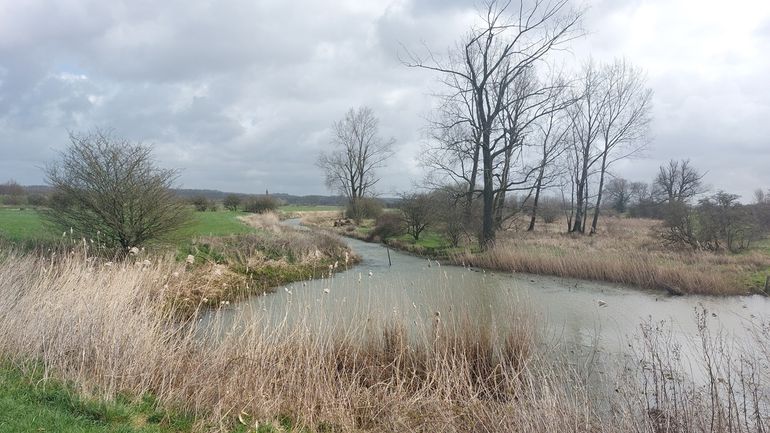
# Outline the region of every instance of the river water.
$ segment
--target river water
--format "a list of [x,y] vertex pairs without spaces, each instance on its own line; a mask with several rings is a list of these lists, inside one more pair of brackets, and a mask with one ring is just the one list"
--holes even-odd
[[[567,345],[603,353],[620,354],[627,352],[629,340],[639,333],[641,323],[664,323],[673,338],[685,347],[692,344],[697,331],[695,312],[703,310],[711,328],[719,329],[729,338],[740,339],[758,330],[759,323],[770,315],[770,299],[758,295],[738,297],[683,296],[674,297],[662,292],[650,291],[614,284],[526,274],[493,272],[456,266],[441,265],[436,262],[387,249],[383,245],[344,239],[363,260],[357,265],[326,278],[294,283],[278,288],[275,293],[254,297],[230,307],[230,315],[238,320],[290,321],[299,316],[310,325],[354,328],[368,322],[394,320],[407,324],[430,324],[438,315],[445,321],[463,317],[497,326],[505,326],[519,314],[526,313],[547,338]],[[289,220],[289,224],[297,226],[299,220]]]

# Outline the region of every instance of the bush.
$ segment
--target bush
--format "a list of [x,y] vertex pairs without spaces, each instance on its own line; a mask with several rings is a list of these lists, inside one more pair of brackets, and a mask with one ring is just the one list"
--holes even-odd
[[60,155],[60,159],[45,169],[48,182],[54,189],[50,211],[44,213],[46,218],[63,230],[74,230],[78,236],[94,236],[98,234],[105,244],[112,247],[120,247],[124,252],[129,247],[139,246],[147,242],[167,239],[189,220],[188,210],[177,198],[171,189],[177,176],[177,171],[158,168],[154,164],[150,147],[114,137],[109,133],[98,130],[84,135],[70,134],[71,145]]
[[397,213],[382,213],[376,220],[376,224],[370,235],[371,240],[376,237],[383,240],[394,237],[402,236],[405,232],[405,229],[402,217]]
[[29,205],[36,207],[41,207],[46,206],[48,201],[46,197],[44,195],[40,194],[32,194],[30,195],[29,195],[27,200]]
[[437,203],[428,195],[423,193],[421,194],[414,193],[412,194],[406,194],[402,196],[400,204],[403,219],[406,226],[406,231],[413,237],[415,241],[418,241],[420,235],[427,227],[435,222],[435,214],[438,209]]
[[2,198],[2,202],[4,205],[13,206],[18,206],[24,204],[23,196],[17,195],[7,195]]
[[[204,212],[208,210],[212,207],[213,203],[212,203],[204,196],[201,195],[193,197],[189,202],[194,206],[196,211],[200,212]],[[213,209],[216,210],[215,204]]]
[[381,201],[375,198],[364,197],[356,199],[347,204],[345,215],[348,218],[358,221],[365,219],[376,219],[383,214],[383,205]]
[[241,197],[236,194],[228,194],[223,201],[223,206],[228,210],[233,211],[237,211],[238,207],[241,203]]
[[538,209],[538,213],[543,223],[550,224],[555,223],[559,218],[562,214],[562,207],[560,201],[555,197],[543,197],[540,201]]
[[274,211],[279,207],[279,202],[274,198],[270,196],[254,196],[256,197],[251,197],[245,201],[244,206],[244,211],[252,213],[265,213]]

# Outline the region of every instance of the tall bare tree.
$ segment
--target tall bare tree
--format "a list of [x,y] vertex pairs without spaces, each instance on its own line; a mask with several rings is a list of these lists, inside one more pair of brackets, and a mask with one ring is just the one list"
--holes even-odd
[[612,64],[603,67],[603,77],[605,97],[603,99],[604,105],[601,109],[600,123],[601,159],[599,170],[600,175],[597,196],[591,228],[591,234],[596,233],[600,210],[606,172],[612,163],[635,154],[644,148],[649,125],[652,97],[652,91],[647,86],[642,71],[634,67],[624,60],[617,60]]
[[[639,152],[646,144],[645,139],[649,124],[652,92],[646,87],[643,73],[624,60],[617,60],[610,64],[598,65],[591,60],[583,68],[579,77],[575,95],[577,102],[569,108],[572,128],[575,185],[575,217],[571,232],[585,232],[588,215],[590,189],[594,187],[596,200],[593,204],[593,216],[590,233],[596,233],[601,207],[605,180],[608,169],[615,162]],[[592,186],[590,178],[598,174],[598,183]]]
[[678,203],[686,203],[696,196],[707,191],[702,182],[705,173],[701,173],[686,160],[677,161],[672,159],[665,165],[661,165],[653,183],[655,195],[660,202],[665,202],[669,204]]
[[378,135],[378,120],[374,114],[373,110],[368,107],[361,107],[356,110],[352,108],[348,111],[343,119],[334,123],[333,128],[334,135],[332,141],[333,149],[328,152],[323,152],[318,156],[317,165],[325,171],[326,179],[326,184],[329,188],[340,192],[353,204],[370,193],[379,180],[376,170],[384,166],[387,159],[393,155],[392,146],[395,142],[393,138],[385,140]]
[[494,240],[499,221],[495,219],[496,210],[504,206],[504,193],[510,189],[510,163],[516,155],[516,148],[520,143],[518,133],[509,122],[513,104],[520,102],[515,90],[518,83],[527,82],[523,78],[533,70],[552,50],[560,48],[575,35],[581,14],[570,10],[568,0],[535,0],[526,4],[520,3],[490,1],[481,9],[479,24],[474,26],[444,62],[431,53],[421,57],[410,52],[407,65],[443,73],[443,82],[448,85],[448,98],[457,102],[451,106],[458,108],[457,123],[467,125],[472,141],[470,161],[479,168],[482,180],[479,188],[475,177],[478,170],[470,169],[468,196],[479,193],[483,201],[482,224],[480,239],[481,248],[487,248]]
[[572,172],[573,196],[572,202],[574,210],[571,219],[572,223],[571,232],[583,232],[586,216],[589,177],[593,174],[594,167],[602,154],[596,147],[601,133],[602,109],[605,104],[606,93],[602,91],[603,84],[601,72],[594,61],[590,60],[583,67],[577,80],[577,85],[573,87],[573,98],[576,102],[569,109],[570,121],[572,126],[570,137],[572,142],[571,163]]
[[171,190],[178,171],[156,167],[152,158],[150,147],[113,136],[110,132],[97,130],[86,134],[70,133],[70,145],[60,156],[59,160],[48,166],[45,171],[48,183],[54,188],[54,198],[45,216],[62,229],[71,230],[84,237],[97,238],[106,245],[125,249],[154,241],[166,239],[188,220],[189,214],[184,204],[180,202]]

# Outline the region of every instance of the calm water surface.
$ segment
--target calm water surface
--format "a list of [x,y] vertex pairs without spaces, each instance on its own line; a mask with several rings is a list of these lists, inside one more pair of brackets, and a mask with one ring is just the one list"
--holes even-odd
[[[576,347],[588,348],[599,352],[620,354],[626,352],[630,337],[639,334],[640,323],[665,321],[675,338],[684,346],[691,345],[696,331],[695,311],[705,309],[710,324],[736,339],[757,331],[758,323],[770,315],[770,299],[758,295],[742,297],[670,296],[661,292],[647,291],[614,284],[514,273],[499,273],[446,265],[390,250],[390,266],[385,246],[349,239],[344,239],[362,259],[361,263],[332,277],[290,284],[279,288],[275,293],[251,298],[220,313],[238,320],[291,321],[303,316],[307,326],[358,327],[373,320],[380,321],[396,320],[406,324],[430,324],[438,312],[443,321],[466,318],[500,327],[508,326],[515,318],[513,312],[526,312],[548,338]],[[288,224],[297,225],[298,220],[290,220]]]

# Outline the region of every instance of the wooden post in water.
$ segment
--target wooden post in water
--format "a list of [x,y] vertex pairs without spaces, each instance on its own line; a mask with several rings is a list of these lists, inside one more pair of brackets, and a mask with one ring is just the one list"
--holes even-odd
[[389,267],[392,266],[391,259],[389,251],[389,247],[386,246],[387,256],[388,254]]

